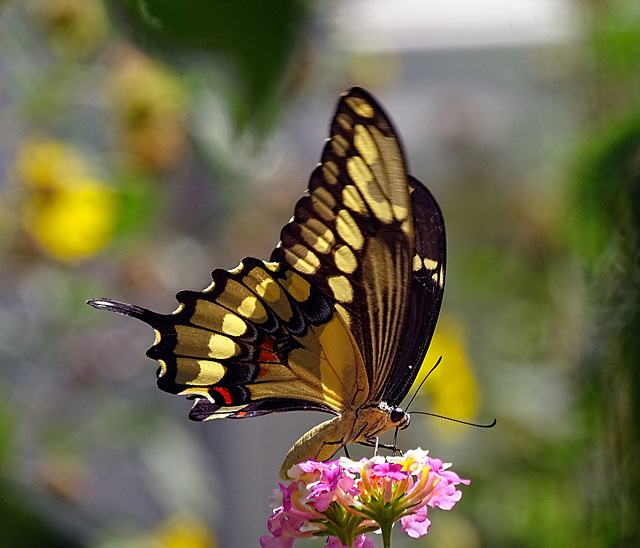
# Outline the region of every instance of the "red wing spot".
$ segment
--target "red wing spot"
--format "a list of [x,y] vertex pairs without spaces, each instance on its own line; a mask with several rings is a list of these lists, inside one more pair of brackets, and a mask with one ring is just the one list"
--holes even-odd
[[274,354],[263,349],[260,353],[258,361],[261,362],[278,362],[280,361],[278,357]]
[[269,336],[265,336],[262,342],[261,343],[260,347],[264,349],[272,352],[274,348],[274,340],[273,338]]
[[231,393],[228,389],[220,387],[214,387],[209,389],[217,392],[223,398],[226,405],[230,405],[234,403],[232,394]]
[[234,418],[244,418],[248,413],[246,411],[242,411],[237,413],[234,415]]
[[269,336],[265,336],[260,346],[261,350],[258,360],[260,362],[280,362],[279,358],[273,353],[274,343],[274,339]]

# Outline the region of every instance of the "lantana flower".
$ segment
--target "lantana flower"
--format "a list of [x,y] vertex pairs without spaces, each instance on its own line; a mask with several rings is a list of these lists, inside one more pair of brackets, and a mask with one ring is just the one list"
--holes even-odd
[[426,534],[430,524],[427,514],[429,508],[452,509],[463,494],[455,487],[460,484],[468,485],[470,480],[462,479],[440,460],[429,457],[427,451],[418,449],[409,451],[404,456],[380,457],[355,461],[344,457],[336,461],[326,462],[306,461],[291,468],[289,475],[293,480],[287,485],[281,484],[272,497],[273,513],[268,523],[269,534],[260,539],[262,548],[291,548],[295,539],[328,536],[327,548],[373,548],[373,542],[365,534],[380,529],[385,548],[391,546],[391,531],[394,523],[401,521],[402,530],[414,539]]

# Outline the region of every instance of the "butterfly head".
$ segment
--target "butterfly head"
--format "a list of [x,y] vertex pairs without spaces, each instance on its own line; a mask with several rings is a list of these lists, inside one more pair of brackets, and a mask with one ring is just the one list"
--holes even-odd
[[395,426],[400,429],[404,429],[408,427],[410,423],[410,415],[401,408],[397,407],[390,412],[390,418],[393,423],[397,425]]
[[384,402],[380,402],[378,406],[381,410],[387,413],[391,422],[393,427],[397,429],[404,429],[408,427],[410,422],[410,415],[401,408],[399,407],[393,407]]

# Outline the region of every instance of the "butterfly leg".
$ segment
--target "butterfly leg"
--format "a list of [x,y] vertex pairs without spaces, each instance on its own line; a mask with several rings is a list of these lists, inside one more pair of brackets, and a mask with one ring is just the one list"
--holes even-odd
[[[318,452],[318,455],[321,451],[325,445],[334,445],[341,444],[347,458],[351,458],[347,448],[347,444],[358,439],[367,426],[367,422],[352,435],[350,439],[346,440],[328,442],[323,440],[322,446]],[[361,441],[356,443],[362,443]],[[376,444],[377,442],[377,436],[376,439]]]
[[377,452],[377,449],[384,449],[388,450],[402,453],[396,446],[380,443],[376,443],[379,438],[374,438],[372,439],[368,439],[358,442],[361,445],[367,447],[373,447]]

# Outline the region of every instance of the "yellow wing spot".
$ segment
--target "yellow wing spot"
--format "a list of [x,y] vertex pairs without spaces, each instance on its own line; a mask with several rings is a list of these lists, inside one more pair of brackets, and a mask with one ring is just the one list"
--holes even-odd
[[352,96],[345,99],[348,106],[358,115],[365,118],[373,118],[375,112],[371,104],[365,100],[359,97]]
[[337,313],[342,319],[348,328],[351,328],[351,317],[350,315],[343,306],[339,303],[334,303],[334,307]]
[[[408,218],[408,208],[404,206],[395,204],[392,207],[393,214],[396,220],[404,220]],[[402,230],[406,233],[408,232],[407,228],[403,222]]]
[[228,271],[229,273],[233,274],[237,274],[243,271],[244,267],[244,265],[241,261],[238,266]]
[[372,125],[369,129],[382,157],[385,159],[384,164],[384,170],[381,174],[393,184],[388,185],[388,200],[394,207],[394,214],[396,219],[402,220],[409,216],[410,207],[409,194],[409,188],[407,184],[406,168],[400,147],[396,137],[392,135],[388,136],[383,135],[379,128]]
[[367,207],[364,201],[359,193],[357,189],[354,185],[346,185],[343,189],[342,194],[343,202],[344,206],[355,212],[363,214],[368,213]]
[[426,270],[430,271],[434,271],[438,266],[438,262],[434,260],[428,258],[424,258],[423,263]]
[[374,177],[368,166],[360,156],[352,156],[347,161],[347,171],[352,180],[359,188],[368,185],[368,183],[374,179]]
[[263,261],[264,266],[270,271],[275,273],[279,271],[280,269],[280,263],[276,262],[269,262]]
[[311,195],[314,199],[315,198],[324,204],[324,206],[330,209],[336,206],[336,200],[327,189],[320,186],[313,191]]
[[239,314],[255,322],[260,323],[266,321],[268,317],[265,309],[261,302],[254,296],[248,296],[242,300],[237,310]]
[[224,315],[222,322],[222,329],[225,333],[229,335],[238,337],[243,335],[247,330],[247,326],[246,322],[237,316],[230,313]]
[[335,237],[329,228],[317,219],[311,218],[304,223],[300,225],[301,229],[301,235],[307,244],[317,252],[324,254],[328,253],[335,243]]
[[355,156],[347,159],[347,171],[354,183],[369,205],[376,217],[385,222],[391,222],[394,218],[388,199],[382,192],[370,169],[361,157]]
[[[312,191],[312,196],[324,204],[329,209],[333,208],[336,204],[335,199],[329,191],[322,187],[318,187]],[[328,162],[326,165],[333,162]]]
[[423,264],[421,259],[419,255],[416,252],[413,259],[413,263],[412,267],[414,272],[421,270]]
[[331,276],[327,281],[330,288],[336,300],[341,303],[348,303],[353,301],[353,287],[349,280],[344,276]]
[[332,136],[331,140],[331,144],[334,151],[337,155],[342,157],[346,156],[349,145],[348,141],[341,135],[337,134]]
[[264,300],[268,302],[273,311],[282,319],[286,321],[290,320],[293,314],[289,301],[283,294],[281,287],[273,278],[269,277],[266,271],[256,266],[243,280],[246,285]]
[[432,278],[438,285],[441,289],[444,285],[444,271],[442,266],[441,266],[438,272],[434,273],[432,276]]
[[314,210],[322,219],[328,222],[333,220],[335,218],[335,214],[333,212],[326,204],[323,200],[317,198],[315,190],[311,197]]
[[303,273],[312,275],[320,268],[320,259],[311,250],[299,244],[297,244],[289,248],[285,249],[285,255],[288,261],[293,267],[295,269]]
[[219,382],[224,376],[226,372],[226,368],[219,362],[210,360],[199,360],[184,358],[178,358],[177,363],[176,384],[181,384],[193,386],[210,386]]
[[280,286],[271,278],[265,278],[256,284],[256,278],[259,278],[262,272],[256,268],[251,273],[251,278],[247,277],[244,281],[249,287],[254,286],[253,288],[258,295],[268,302],[272,303],[277,301],[281,298],[282,294]]
[[[195,325],[203,327],[210,331],[227,331],[224,326],[226,321],[229,328],[233,331],[232,335],[242,335],[246,329],[246,324],[239,318],[229,313],[227,309],[222,306],[218,303],[203,299],[198,299],[195,304],[193,313],[190,318],[190,322]],[[226,319],[228,315],[231,319]],[[235,324],[229,323],[234,321]]]
[[352,127],[352,119],[344,114],[340,114],[335,117],[336,121],[340,124],[343,129],[347,131],[351,131]]
[[220,359],[228,359],[238,354],[240,349],[238,345],[231,339],[221,334],[215,333],[211,335],[208,346],[210,350],[209,355],[211,358]]
[[359,153],[367,164],[371,165],[378,159],[379,153],[377,146],[371,135],[365,127],[359,123],[354,129],[355,132],[354,137],[354,144]]
[[338,269],[347,274],[353,273],[356,269],[358,265],[357,259],[354,254],[348,246],[342,245],[335,248],[333,255],[335,263]]
[[293,299],[299,302],[304,302],[309,298],[311,286],[306,280],[294,272],[292,271],[287,271],[285,280],[283,281],[283,285]]
[[[321,165],[321,168],[326,181],[331,184],[336,184],[337,180],[338,169],[335,163],[331,161],[328,161]],[[343,154],[339,154],[342,156]]]
[[347,210],[343,209],[338,212],[336,220],[336,227],[338,235],[348,244],[354,249],[361,250],[364,244],[364,239],[363,235],[354,219]]

